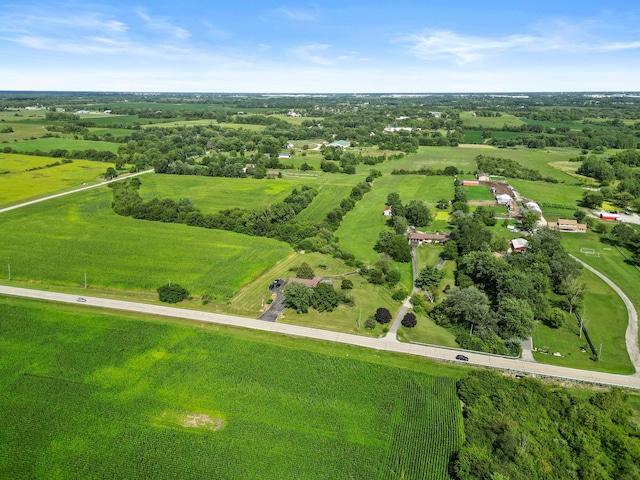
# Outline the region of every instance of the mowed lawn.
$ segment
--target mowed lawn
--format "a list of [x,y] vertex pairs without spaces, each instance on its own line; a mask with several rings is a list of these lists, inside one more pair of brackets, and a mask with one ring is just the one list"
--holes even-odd
[[36,152],[34,151],[48,152],[55,149],[63,149],[70,152],[87,150],[108,151],[113,153],[117,153],[120,144],[111,142],[82,140],[77,140],[69,138],[55,138],[51,137],[12,143],[10,146],[15,150],[21,152]]
[[[71,479],[106,478],[200,479],[205,478],[284,479],[353,479],[391,478],[398,469],[412,474],[408,478],[447,478],[448,459],[457,452],[463,441],[462,415],[454,384],[463,371],[422,360],[319,342],[214,326],[197,326],[116,315],[67,305],[49,304],[5,297],[0,299],[0,391],[0,476],[17,480],[50,477]],[[422,372],[429,369],[452,377],[436,377]]]
[[[544,325],[538,325],[533,334],[534,347],[547,349],[550,354],[534,353],[536,360],[545,363],[575,368],[625,374],[635,373],[626,349],[625,334],[628,321],[627,311],[621,299],[607,284],[594,274],[585,269],[580,278],[587,288],[584,303],[584,307],[580,310],[591,339],[598,351],[602,343],[602,355],[599,361],[593,361],[591,352],[584,337],[580,338],[578,324],[574,315],[568,315],[564,326],[559,329],[552,329]],[[555,352],[561,353],[562,357],[554,356]],[[582,352],[580,348],[585,348],[587,352]]]
[[0,264],[11,264],[12,279],[79,287],[83,284],[86,271],[89,286],[101,288],[152,291],[169,281],[180,284],[196,295],[208,294],[217,299],[230,298],[243,286],[291,252],[289,245],[270,239],[248,236],[230,232],[140,220],[116,215],[111,208],[112,192],[105,187],[44,202],[1,214],[2,234],[0,238]]
[[385,229],[386,221],[390,218],[383,215],[387,197],[389,193],[395,192],[399,194],[404,204],[414,199],[429,202],[435,216],[434,204],[441,198],[453,198],[453,181],[451,177],[437,176],[430,177],[415,175],[385,175],[375,181],[372,190],[357,204],[355,208],[344,217],[340,227],[336,233],[341,245],[360,259],[373,263],[378,257],[378,253],[373,250],[375,244],[381,231]]
[[306,179],[289,178],[274,179],[232,178],[152,174],[141,177],[141,195],[146,201],[155,198],[172,198],[176,200],[183,198],[187,198],[191,200],[196,208],[200,209],[203,213],[214,213],[224,209],[238,208],[249,209],[265,207],[282,201],[299,185],[311,183]]
[[556,184],[544,182],[538,182],[514,179],[510,179],[509,182],[518,192],[522,197],[533,200],[541,204],[554,204],[577,208],[577,203],[581,198],[585,190],[579,186],[572,184],[564,184],[560,183]]
[[0,174],[0,206],[5,206],[40,197],[76,187],[80,188],[85,183],[95,183],[100,175],[105,172],[107,168],[113,164],[80,160],[75,160],[71,163],[31,171],[27,169],[42,167],[62,160],[60,159],[27,155],[0,153],[0,172],[9,172]]

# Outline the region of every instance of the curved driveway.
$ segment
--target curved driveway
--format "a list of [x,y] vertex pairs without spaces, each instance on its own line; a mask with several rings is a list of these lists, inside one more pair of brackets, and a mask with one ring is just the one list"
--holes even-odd
[[592,267],[572,255],[571,256],[577,261],[583,265],[588,270],[595,274],[611,287],[620,297],[626,306],[628,313],[628,324],[625,335],[626,347],[631,361],[636,371],[635,375],[640,377],[640,350],[638,340],[638,323],[637,312],[633,304],[620,288],[607,277]]
[[[253,329],[283,334],[353,345],[378,350],[402,353],[442,360],[453,361],[459,350],[403,343],[393,339],[379,339],[279,323],[275,323],[235,316],[211,313],[171,307],[92,297],[84,297],[87,303],[77,303],[77,295],[66,294],[4,286],[0,286],[0,294],[24,297],[96,307],[158,315]],[[525,362],[521,360],[488,355],[474,352],[465,352],[470,364],[507,370],[516,373],[538,375],[636,389],[640,389],[640,378],[636,376],[629,376],[586,371],[561,367]]]

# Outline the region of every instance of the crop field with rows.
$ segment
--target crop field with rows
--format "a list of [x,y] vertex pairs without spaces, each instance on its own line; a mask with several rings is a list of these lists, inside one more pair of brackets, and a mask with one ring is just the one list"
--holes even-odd
[[[223,328],[136,319],[65,305],[42,305],[31,301],[0,297],[0,392],[0,477],[16,479],[39,478],[182,478],[304,479],[446,478],[446,461],[461,442],[461,411],[455,396],[455,379],[435,377],[411,370],[350,358],[345,352],[359,353],[345,346],[329,355],[304,349],[307,343],[250,335]],[[394,477],[389,467],[399,459],[403,477]],[[279,342],[290,342],[289,349]]]

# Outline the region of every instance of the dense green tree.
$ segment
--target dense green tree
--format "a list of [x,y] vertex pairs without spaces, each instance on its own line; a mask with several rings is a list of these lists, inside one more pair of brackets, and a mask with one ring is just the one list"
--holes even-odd
[[392,220],[392,225],[394,230],[396,234],[402,234],[406,233],[409,223],[407,219],[405,217],[401,216],[393,215]]
[[502,338],[519,338],[523,339],[530,336],[534,325],[534,318],[533,313],[527,302],[513,297],[502,297],[499,302],[496,310],[499,333]]
[[332,284],[321,282],[313,290],[313,295],[311,301],[311,306],[320,312],[331,312],[338,306],[340,299]]
[[341,282],[341,289],[344,290],[349,290],[353,289],[353,283],[350,279],[346,278],[343,278]]
[[159,297],[159,301],[167,303],[178,303],[189,297],[189,292],[185,288],[178,284],[173,284],[169,283],[169,284],[161,286],[157,290]]
[[417,319],[415,314],[411,312],[407,312],[401,321],[402,326],[406,328],[411,328],[415,327],[417,323]]
[[432,215],[428,206],[423,202],[416,200],[412,200],[405,206],[405,216],[409,224],[419,228],[428,226],[432,220]]
[[535,212],[527,212],[522,215],[521,221],[523,229],[531,232],[535,229],[538,224],[540,220],[540,215]]
[[573,214],[573,218],[579,223],[584,223],[587,217],[587,213],[583,210],[576,210]]
[[596,191],[587,191],[583,193],[581,205],[587,208],[595,209],[600,208],[604,200],[604,196],[600,192]]
[[375,315],[375,319],[378,323],[382,324],[386,324],[390,322],[392,318],[391,312],[387,309],[383,307],[381,307],[376,310]]
[[481,222],[476,219],[468,217],[461,217],[455,220],[455,227],[452,232],[451,236],[457,247],[459,255],[464,255],[470,252],[487,248],[491,241],[492,236],[490,230]]
[[313,279],[315,275],[315,273],[308,263],[304,262],[297,268],[296,272],[297,278],[306,279]]
[[296,282],[290,282],[283,288],[284,302],[285,307],[294,309],[298,313],[307,313],[310,306],[311,306],[314,293],[314,289],[302,283]]
[[494,211],[491,207],[485,206],[479,206],[473,213],[473,217],[488,226],[495,226],[497,222]]

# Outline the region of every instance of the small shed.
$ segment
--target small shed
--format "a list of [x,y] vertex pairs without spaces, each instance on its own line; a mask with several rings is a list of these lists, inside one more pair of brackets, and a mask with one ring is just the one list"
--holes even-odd
[[383,212],[383,215],[386,216],[391,216],[392,214],[392,206],[386,206]]
[[481,182],[487,182],[491,180],[490,175],[487,173],[480,173],[477,175],[477,179]]
[[522,238],[516,238],[512,240],[511,239],[511,244],[512,250],[517,251],[522,251],[526,249],[528,245],[528,241],[526,239]]
[[463,180],[462,183],[463,186],[479,186],[479,181],[477,180]]

